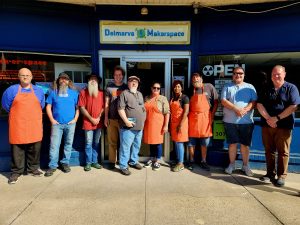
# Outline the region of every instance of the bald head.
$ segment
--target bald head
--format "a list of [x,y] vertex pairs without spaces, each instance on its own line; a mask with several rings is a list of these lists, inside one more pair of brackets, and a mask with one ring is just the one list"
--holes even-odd
[[273,83],[275,88],[280,88],[283,84],[285,82],[285,78],[286,74],[285,67],[284,67],[280,65],[277,65],[273,67],[271,79]]
[[32,80],[32,73],[29,69],[25,68],[21,68],[18,73],[18,78],[19,76],[20,83],[23,88],[29,88]]

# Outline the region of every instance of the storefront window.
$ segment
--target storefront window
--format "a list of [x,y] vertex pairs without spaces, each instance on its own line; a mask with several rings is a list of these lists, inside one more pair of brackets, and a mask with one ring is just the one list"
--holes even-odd
[[[57,76],[58,78],[59,73],[64,72],[68,74],[75,84],[80,88],[85,81],[84,79],[87,74],[91,72],[91,56],[77,56],[60,55],[37,53],[30,53],[12,52],[0,51],[1,55],[0,63],[1,67],[0,74],[0,97],[1,97],[5,89],[11,85],[19,82],[18,75],[18,70],[24,67],[28,68],[32,71],[33,77],[32,82],[37,85],[43,88],[45,95],[53,82]],[[2,110],[1,114],[5,113]]]
[[[262,72],[265,72],[267,75],[267,81],[270,82],[271,73],[272,69],[275,65],[281,65],[285,67],[287,75],[285,80],[294,83],[300,89],[300,78],[298,75],[300,67],[300,52],[285,52],[283,53],[269,53],[247,54],[221,55],[199,56],[199,60],[200,70],[203,73],[205,82],[209,82],[215,85],[216,89],[220,92],[225,83],[230,82],[232,78],[232,74],[234,67],[241,66],[245,69],[245,81],[249,83],[253,84],[258,92],[264,88],[265,77]],[[222,109],[220,106],[216,115],[218,116],[222,116]],[[296,117],[300,118],[300,109],[296,113]],[[256,111],[255,116],[260,116]]]

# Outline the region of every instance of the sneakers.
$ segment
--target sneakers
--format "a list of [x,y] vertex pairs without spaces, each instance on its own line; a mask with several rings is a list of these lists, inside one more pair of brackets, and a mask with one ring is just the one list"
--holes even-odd
[[51,168],[47,170],[44,175],[45,177],[49,177],[53,175],[53,173],[57,170],[55,169],[51,169]]
[[174,172],[178,172],[184,170],[184,165],[181,163],[180,163],[176,164],[176,166],[171,170]]
[[269,177],[267,174],[259,178],[259,180],[267,184],[270,184],[274,182],[275,180],[276,179]]
[[129,176],[131,173],[128,168],[124,168],[126,169],[120,169],[121,174],[126,175],[124,176]]
[[92,163],[91,166],[92,167],[96,169],[102,169],[103,167],[98,163]]
[[133,165],[129,164],[129,166],[136,169],[141,170],[143,167],[141,164],[137,163]]
[[207,171],[210,171],[210,168],[206,162],[207,161],[201,161],[203,162],[199,162],[201,163],[199,164],[201,168]]
[[276,181],[275,186],[279,187],[283,187],[285,184],[285,179],[284,178],[280,178]]
[[152,166],[152,170],[157,171],[160,169],[160,163],[158,163],[157,161],[153,163]]
[[44,173],[39,170],[37,169],[33,171],[30,171],[27,173],[35,177],[41,177],[43,174]]
[[225,169],[225,173],[230,174],[230,176],[235,169],[235,164],[229,164],[229,166]]
[[20,175],[15,173],[11,174],[11,175],[8,180],[8,184],[15,184],[17,182]]
[[148,160],[144,165],[145,168],[151,167],[152,165],[152,160]]
[[91,169],[91,164],[87,163],[89,164],[86,164],[85,168],[84,166],[84,171],[90,171]]
[[62,164],[61,167],[63,172],[65,173],[69,173],[71,170],[71,169],[68,164]]
[[252,177],[254,175],[249,166],[250,165],[245,166],[247,165],[243,165],[242,170],[247,176]]
[[186,165],[187,169],[191,171],[194,169],[194,162],[187,162]]

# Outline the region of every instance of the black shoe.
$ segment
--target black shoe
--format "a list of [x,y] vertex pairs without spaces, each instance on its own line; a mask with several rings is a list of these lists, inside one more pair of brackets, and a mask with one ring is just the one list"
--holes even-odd
[[276,181],[275,186],[279,187],[283,187],[285,184],[285,179],[284,178],[280,178]]
[[210,167],[208,165],[205,161],[201,161],[203,162],[199,162],[201,163],[199,164],[201,168],[207,171],[210,171]]
[[143,167],[141,164],[137,163],[133,165],[129,164],[129,166],[138,170],[141,170]]
[[156,163],[155,161],[152,165],[152,170],[156,171],[160,170],[161,165],[160,164],[160,163],[156,161]]
[[109,163],[108,166],[109,171],[110,170],[114,170],[116,167],[115,168],[115,163]]
[[43,174],[44,173],[37,169],[33,171],[29,171],[28,174],[29,174],[36,177],[41,177]]
[[129,176],[131,173],[128,168],[124,168],[126,169],[120,169],[121,174],[126,175],[124,176]]
[[15,184],[17,182],[20,175],[15,173],[11,174],[11,175],[8,180],[8,184]]
[[267,184],[270,184],[275,182],[275,178],[271,177],[270,178],[267,174],[259,178],[259,180]]
[[69,173],[71,170],[71,169],[68,164],[62,164],[61,167],[63,172],[65,173]]
[[189,170],[192,171],[194,168],[194,163],[192,162],[187,162],[185,167]]
[[55,169],[49,169],[45,172],[44,176],[47,177],[49,177],[53,175],[53,173],[57,170]]

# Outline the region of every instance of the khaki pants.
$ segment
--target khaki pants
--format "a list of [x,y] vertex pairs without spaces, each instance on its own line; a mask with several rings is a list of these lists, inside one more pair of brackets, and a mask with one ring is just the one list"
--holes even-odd
[[109,119],[109,124],[107,128],[108,139],[109,149],[109,162],[112,163],[116,163],[117,161],[118,144],[119,140],[119,126],[118,119]]
[[267,175],[274,178],[276,174],[275,161],[276,150],[278,152],[277,165],[277,174],[278,178],[282,178],[285,179],[287,175],[288,169],[289,155],[292,132],[293,131],[289,129],[273,128],[267,127],[263,127],[262,130],[262,135],[263,143],[265,148],[265,152],[267,167]]

